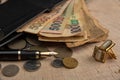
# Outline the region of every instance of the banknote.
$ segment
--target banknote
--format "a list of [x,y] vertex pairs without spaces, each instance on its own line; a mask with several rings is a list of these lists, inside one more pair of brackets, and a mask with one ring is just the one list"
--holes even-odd
[[[57,33],[43,33],[43,32],[39,33],[40,36],[45,36],[45,37],[70,37],[70,36],[83,36],[84,35],[84,32],[83,32],[84,31],[81,26],[82,26],[82,24],[80,24],[79,26],[78,25],[70,25],[70,24],[66,24],[65,29],[64,30],[63,33],[60,34],[57,34]],[[76,19],[74,19],[74,23],[76,23],[77,21]],[[73,19],[71,20],[72,23]],[[76,21],[76,22],[75,21]]]
[[[39,35],[47,37],[63,37],[78,36],[83,36],[84,34],[83,33],[83,29],[82,24],[79,19],[79,15],[76,15],[80,13],[76,13],[76,11],[74,7],[74,6],[79,7],[77,6],[79,5],[76,6],[76,4],[74,4],[75,0],[72,0],[70,4],[66,9],[62,15],[63,16],[58,16],[60,17],[56,18],[56,20],[50,21],[52,22],[50,23],[48,23],[48,25],[41,30],[39,34]],[[53,23],[54,24],[50,24],[52,23]]]
[[84,0],[80,0],[82,5],[83,5],[81,9],[80,13],[82,16],[81,17],[84,28],[87,33],[88,36],[87,37],[88,39],[84,41],[69,42],[66,42],[66,45],[69,47],[76,47],[84,44],[90,42],[98,42],[104,40],[108,37],[108,30],[102,27],[100,23],[99,25],[99,23],[95,18],[91,16],[84,2]]
[[44,34],[45,33],[55,34],[53,33],[58,34],[62,34],[66,25],[66,23],[67,23],[69,19],[72,14],[74,2],[74,0],[72,0],[70,4],[68,6],[64,11],[64,13],[59,16],[55,19],[51,21],[51,22],[46,25],[45,26],[40,32],[40,33]]
[[71,1],[72,0],[68,0],[64,2],[55,7],[54,8],[50,13],[47,13],[41,14],[37,16],[35,17],[37,18],[32,19],[29,23],[25,24],[22,28],[17,31],[18,32],[24,32],[22,31],[34,34],[38,34],[39,31],[48,23],[52,20],[56,18],[58,16],[63,13],[64,9],[66,9],[66,8]]
[[89,12],[84,0],[65,0],[67,1],[55,7],[50,13],[46,13],[38,16],[36,19],[32,20],[29,24],[26,25],[21,29],[17,31],[22,32],[22,31],[38,35],[38,39],[41,41],[58,42],[65,42],[68,48],[69,47],[76,47],[82,45],[86,43],[94,42],[98,42],[104,40],[108,37],[108,33],[109,31],[102,26],[93,16],[91,16],[90,12]]
[[62,37],[54,38],[50,37],[52,38],[48,37],[40,36],[37,38],[41,41],[45,41],[54,42],[75,42],[80,41],[78,42],[82,41],[86,41],[87,39],[87,37],[83,36],[78,36],[66,37]]
[[[96,27],[93,27],[93,26],[91,28],[88,28],[89,29],[89,32],[86,33],[91,36],[88,36],[88,39],[84,41],[77,41],[77,42],[72,42],[72,43],[68,42],[66,44],[68,47],[76,47],[85,44],[85,43],[91,43],[91,42],[99,42],[99,41],[102,41],[105,40],[108,37],[108,31],[105,29],[101,27],[101,28],[99,28],[101,26],[99,25],[99,27],[97,26]],[[88,26],[89,27],[89,26]],[[102,28],[102,29],[101,28]],[[89,34],[90,33],[90,34]]]

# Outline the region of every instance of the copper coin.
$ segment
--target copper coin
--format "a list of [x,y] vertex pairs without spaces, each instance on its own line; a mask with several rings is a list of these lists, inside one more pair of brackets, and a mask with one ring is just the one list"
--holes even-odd
[[53,50],[59,54],[55,55],[55,57],[60,58],[71,57],[73,53],[73,51],[69,48],[66,47],[66,46],[62,46],[57,48],[55,50]]
[[32,72],[38,70],[41,66],[41,64],[39,60],[31,60],[27,61],[24,65],[24,69],[29,72]]
[[9,66],[5,66],[2,70],[2,73],[4,76],[11,77],[16,75],[19,71],[19,67],[15,65],[7,65]]
[[78,62],[75,58],[67,57],[63,59],[63,63],[66,68],[72,69],[77,67],[78,66]]
[[14,49],[22,49],[26,47],[26,41],[23,39],[17,39],[11,42],[7,45],[9,47],[7,48]]

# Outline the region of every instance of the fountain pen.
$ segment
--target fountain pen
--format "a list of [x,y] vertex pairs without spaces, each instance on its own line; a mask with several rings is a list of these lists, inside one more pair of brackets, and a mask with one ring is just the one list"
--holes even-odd
[[41,58],[42,57],[53,56],[58,54],[55,52],[42,52],[34,50],[30,51],[32,50],[28,51],[30,50],[26,50],[18,51],[20,50],[16,51],[18,50],[14,51],[0,51],[0,61],[15,61],[28,60],[36,60]]

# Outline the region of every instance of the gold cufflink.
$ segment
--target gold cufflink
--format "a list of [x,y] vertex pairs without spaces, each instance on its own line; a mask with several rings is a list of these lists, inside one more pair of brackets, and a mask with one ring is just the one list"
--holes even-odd
[[106,41],[100,46],[99,47],[95,46],[93,54],[93,56],[96,61],[103,62],[104,63],[108,56],[112,58],[112,59],[116,59],[116,57],[112,49],[113,46],[115,46],[115,43],[113,41],[109,40]]

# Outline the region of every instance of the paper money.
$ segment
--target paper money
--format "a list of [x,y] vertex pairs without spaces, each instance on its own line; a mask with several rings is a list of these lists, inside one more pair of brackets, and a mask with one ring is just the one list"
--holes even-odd
[[72,43],[68,42],[65,44],[69,47],[74,47],[85,44],[85,43],[92,42],[98,42],[106,39],[108,35],[108,30],[107,30],[101,26],[97,20],[90,15],[84,2],[84,0],[78,0],[82,2],[80,3],[84,6],[82,6],[80,14],[83,15],[81,17],[84,28],[87,32],[88,38],[88,39],[84,41],[70,42]]
[[73,10],[74,0],[68,5],[69,6],[65,9],[64,13],[59,16],[55,19],[51,21],[51,22],[46,25],[45,26],[40,32],[42,36],[43,34],[44,36],[44,33],[54,34],[53,35],[55,34],[53,33],[58,34],[62,34],[64,30],[64,28],[65,28],[68,21],[71,15]]
[[[79,16],[77,16],[75,12],[73,11],[75,11],[74,8],[74,4],[75,0],[72,0],[72,1],[66,9],[63,14],[54,20],[49,23],[48,24],[48,25],[41,30],[39,34],[39,35],[47,37],[63,37],[78,36],[83,36],[84,34],[83,35],[83,30],[82,25],[79,20]],[[56,23],[61,23],[57,25]]]
[[64,37],[52,38],[53,37],[50,38],[42,36],[38,36],[40,37],[38,38],[40,41],[44,41],[55,42],[73,42],[82,41],[86,41],[87,40],[86,37],[82,36],[76,36],[68,37]]
[[22,28],[17,31],[18,32],[24,32],[22,31],[34,34],[38,34],[39,31],[44,27],[45,27],[46,24],[50,22],[50,21],[54,19],[58,16],[63,13],[63,12],[66,8],[70,2],[72,0],[67,0],[66,2],[59,5],[54,8],[50,13],[46,13],[38,15],[38,16],[27,24],[22,27]]
[[41,15],[40,15],[30,23],[26,25],[20,30],[18,31],[22,31],[38,35],[38,39],[41,41],[58,42],[65,42],[68,48],[69,47],[76,47],[82,45],[86,43],[94,42],[98,42],[104,40],[108,37],[108,30],[104,28],[99,23],[95,18],[91,16],[88,10],[84,0],[67,0],[66,2],[61,4],[57,6],[49,13],[45,13]]

